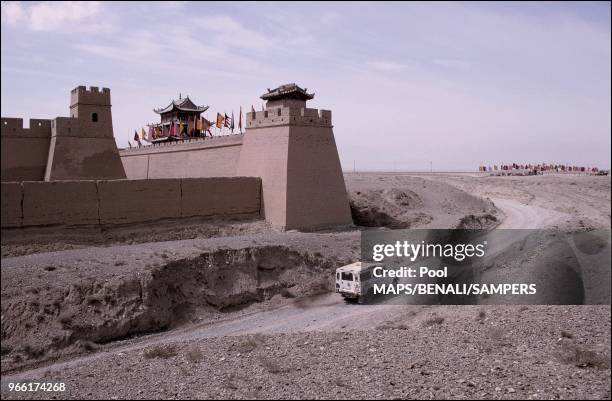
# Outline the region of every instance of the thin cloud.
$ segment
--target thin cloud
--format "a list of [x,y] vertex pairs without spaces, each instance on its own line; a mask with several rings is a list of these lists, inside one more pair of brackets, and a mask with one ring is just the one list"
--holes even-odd
[[70,1],[60,1],[56,2],[27,3],[15,2],[2,2],[2,20],[7,23],[12,27],[24,27],[33,31],[42,31],[46,32],[61,31],[94,31],[99,29],[105,25],[94,18],[100,17],[102,7],[100,2],[94,1],[90,2]]
[[376,70],[384,72],[394,72],[403,70],[409,67],[409,64],[390,61],[386,61],[380,60],[382,61],[376,61],[368,62],[368,66]]

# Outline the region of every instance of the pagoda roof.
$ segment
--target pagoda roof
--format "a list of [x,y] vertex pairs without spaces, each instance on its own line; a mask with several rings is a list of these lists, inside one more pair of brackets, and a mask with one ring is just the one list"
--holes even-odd
[[314,98],[314,93],[311,94],[307,93],[307,88],[301,88],[294,83],[282,85],[272,90],[268,89],[268,92],[259,97],[264,100],[293,99],[306,100],[310,100]]
[[189,99],[189,95],[185,98],[180,98],[177,100],[173,100],[168,106],[164,108],[154,109],[153,111],[158,114],[164,114],[176,110],[188,112],[196,112],[200,113],[206,111],[210,106],[198,106],[193,103],[194,102]]

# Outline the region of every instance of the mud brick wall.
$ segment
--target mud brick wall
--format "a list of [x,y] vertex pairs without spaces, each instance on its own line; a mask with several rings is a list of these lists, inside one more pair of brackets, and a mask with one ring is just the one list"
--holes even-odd
[[24,226],[56,225],[63,224],[68,225],[95,224],[99,223],[98,212],[97,186],[95,181],[69,181],[47,182],[41,181],[37,182],[22,182],[23,199],[22,208]]
[[14,183],[16,182],[9,183],[1,182],[1,227],[17,227],[21,225],[22,215],[22,208],[21,204],[22,196],[22,189],[20,183]]
[[242,143],[243,135],[232,135],[228,136],[204,139],[194,139],[190,141],[165,143],[139,148],[124,149],[119,151],[122,163],[128,179],[191,178],[214,177],[231,177],[235,176]]
[[219,177],[211,178],[132,180],[103,180],[36,182],[3,182],[1,187],[2,211],[2,228],[65,225],[111,225],[199,216],[210,217],[259,216],[261,205],[261,179],[253,177]]
[[10,181],[43,180],[47,163],[50,142],[51,140],[51,120],[37,119],[29,119],[29,128],[24,128],[23,119],[19,118],[6,118],[2,117],[0,125],[1,141],[1,182]]
[[100,220],[100,224],[115,224],[151,221],[167,218],[180,218],[181,188],[181,180],[175,179],[158,179],[154,180],[118,180],[98,181]]
[[[205,179],[195,178],[181,179],[182,185],[181,209],[183,217],[236,215],[254,213],[259,213],[261,201],[261,181],[248,177],[230,177],[226,178],[209,178]],[[201,184],[206,181],[206,185]]]

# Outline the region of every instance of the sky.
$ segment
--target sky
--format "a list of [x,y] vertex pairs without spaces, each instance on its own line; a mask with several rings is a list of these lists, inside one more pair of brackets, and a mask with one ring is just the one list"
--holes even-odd
[[480,164],[523,163],[565,163],[610,168],[611,152],[611,2],[548,2],[398,3],[370,2],[348,3],[287,3],[269,2],[223,3],[159,2],[153,3],[1,2],[1,113],[3,117],[50,118],[69,115],[69,91],[78,85],[111,87],[114,132],[118,147],[125,147],[136,129],[160,119],[151,109],[167,106],[172,99],[188,95],[197,105],[210,105],[208,116],[262,108],[260,96],[269,88],[293,82],[316,94],[309,107],[332,110],[333,130],[344,170],[474,170]]

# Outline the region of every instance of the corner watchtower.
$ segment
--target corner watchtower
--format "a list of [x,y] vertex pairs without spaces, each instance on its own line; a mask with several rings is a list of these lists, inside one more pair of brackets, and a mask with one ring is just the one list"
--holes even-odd
[[92,86],[88,89],[84,86],[78,86],[70,92],[70,117],[58,117],[51,122],[51,139],[45,173],[45,181],[62,180],[103,179],[125,179],[126,175],[118,152],[114,137],[113,130],[111,108],[110,89]]
[[314,230],[334,226],[352,225],[350,210],[345,185],[331,123],[331,111],[306,108],[306,102],[314,98],[313,94],[293,83],[280,86],[263,94],[261,99],[266,101],[266,110],[247,113],[247,124],[237,170],[239,176],[258,176],[262,178],[263,205],[263,214],[268,222],[280,229],[291,229]]
[[85,86],[78,86],[71,91],[70,114],[71,117],[79,120],[79,127],[82,135],[89,137],[114,137],[112,123],[111,105],[110,88],[104,88],[100,89],[92,85],[88,90]]

